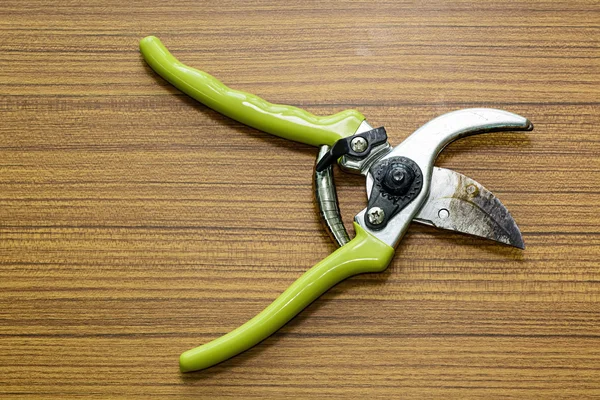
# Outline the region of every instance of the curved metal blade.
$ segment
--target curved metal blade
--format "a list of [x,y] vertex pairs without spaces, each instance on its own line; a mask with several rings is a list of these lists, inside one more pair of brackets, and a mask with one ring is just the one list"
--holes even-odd
[[442,168],[434,167],[429,196],[413,221],[434,226],[438,228],[456,231],[493,240],[522,249],[525,248],[521,233],[514,220],[504,205],[489,191],[477,182],[457,172]]
[[[368,227],[364,220],[368,209],[364,209],[355,216],[355,221],[370,233],[392,247],[396,247],[407,230],[410,223],[426,202],[430,191],[434,162],[439,153],[445,146],[458,139],[471,135],[500,131],[519,130],[523,131],[532,130],[533,126],[529,120],[521,116],[502,110],[483,108],[459,110],[444,114],[430,121],[418,129],[391,151],[381,158],[379,162],[398,157],[405,157],[410,159],[418,165],[422,173],[422,187],[426,189],[421,191],[416,198],[397,214],[392,217],[385,227],[373,230]],[[375,182],[372,174],[368,173],[366,177],[366,189],[369,199]]]

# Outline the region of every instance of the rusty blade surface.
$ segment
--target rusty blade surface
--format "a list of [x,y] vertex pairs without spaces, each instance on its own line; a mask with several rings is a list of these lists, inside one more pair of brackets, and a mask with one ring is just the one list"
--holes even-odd
[[434,167],[429,197],[413,221],[445,229],[485,238],[522,249],[525,248],[521,233],[510,213],[502,203],[489,191],[479,183],[461,174],[451,170]]

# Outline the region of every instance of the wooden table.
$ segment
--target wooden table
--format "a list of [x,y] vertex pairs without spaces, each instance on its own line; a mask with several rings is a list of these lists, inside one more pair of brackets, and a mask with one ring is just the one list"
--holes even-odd
[[[594,1],[404,1],[216,2],[3,0],[0,10],[0,373],[1,398],[301,398],[585,399],[600,395],[600,5]],[[394,145],[433,117],[455,109],[475,106],[502,108],[528,117],[536,125],[533,133],[500,133],[461,140],[444,151],[436,164],[472,176],[499,196],[518,222],[528,248],[524,251],[423,226],[412,225],[387,272],[352,278],[335,287],[272,337],[240,356],[200,373],[180,374],[177,364],[179,353],[230,331],[260,311],[308,268],[334,250],[314,211],[311,179],[316,149],[261,133],[215,113],[178,92],[146,66],[138,51],[138,40],[149,34],[158,35],[180,60],[214,74],[230,86],[257,94],[273,102],[296,105],[321,115],[352,108],[360,109],[374,126],[385,125]],[[363,178],[336,172],[341,206],[347,225],[366,203]]]

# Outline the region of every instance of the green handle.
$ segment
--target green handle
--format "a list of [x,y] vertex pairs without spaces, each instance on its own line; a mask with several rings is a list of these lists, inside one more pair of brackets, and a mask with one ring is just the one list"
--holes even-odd
[[337,140],[355,134],[364,117],[361,113],[355,110],[347,110],[333,115],[320,117],[292,106],[272,104],[252,94],[231,89],[209,74],[184,65],[171,55],[158,38],[151,36],[141,39],[140,50],[144,58],[152,69],[180,90],[209,107],[220,113],[249,126],[284,138],[316,146],[325,145],[332,146]]
[[180,368],[182,372],[186,372],[204,369],[226,360],[252,347],[268,337],[279,329],[327,290],[348,277],[362,273],[383,271],[387,267],[393,256],[394,249],[365,231],[355,223],[356,237],[310,269],[298,279],[270,305],[252,319],[240,327],[221,337],[201,346],[185,352],[180,356]]

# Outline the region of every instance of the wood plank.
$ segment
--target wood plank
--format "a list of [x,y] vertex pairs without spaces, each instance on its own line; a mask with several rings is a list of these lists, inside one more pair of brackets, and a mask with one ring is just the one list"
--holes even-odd
[[[158,2],[89,1],[3,0],[0,14],[0,394],[7,398],[442,398],[586,399],[600,397],[600,138],[600,7],[596,1],[334,1]],[[525,115],[536,125],[532,133],[500,133],[464,139],[446,148],[436,164],[471,176],[498,195],[518,222],[528,248],[524,252],[474,238],[413,224],[385,273],[357,276],[334,287],[276,334],[244,354],[201,373],[179,374],[178,354],[232,330],[264,308],[296,278],[334,249],[314,211],[311,177],[316,149],[266,135],[215,113],[178,92],[146,67],[137,48],[140,38],[157,34],[180,60],[214,74],[230,86],[260,95],[273,102],[297,105],[320,115],[356,107],[375,125],[385,125],[393,145],[400,142],[419,126],[444,112],[467,107],[496,107]],[[366,204],[363,178],[335,172],[345,224]]]

